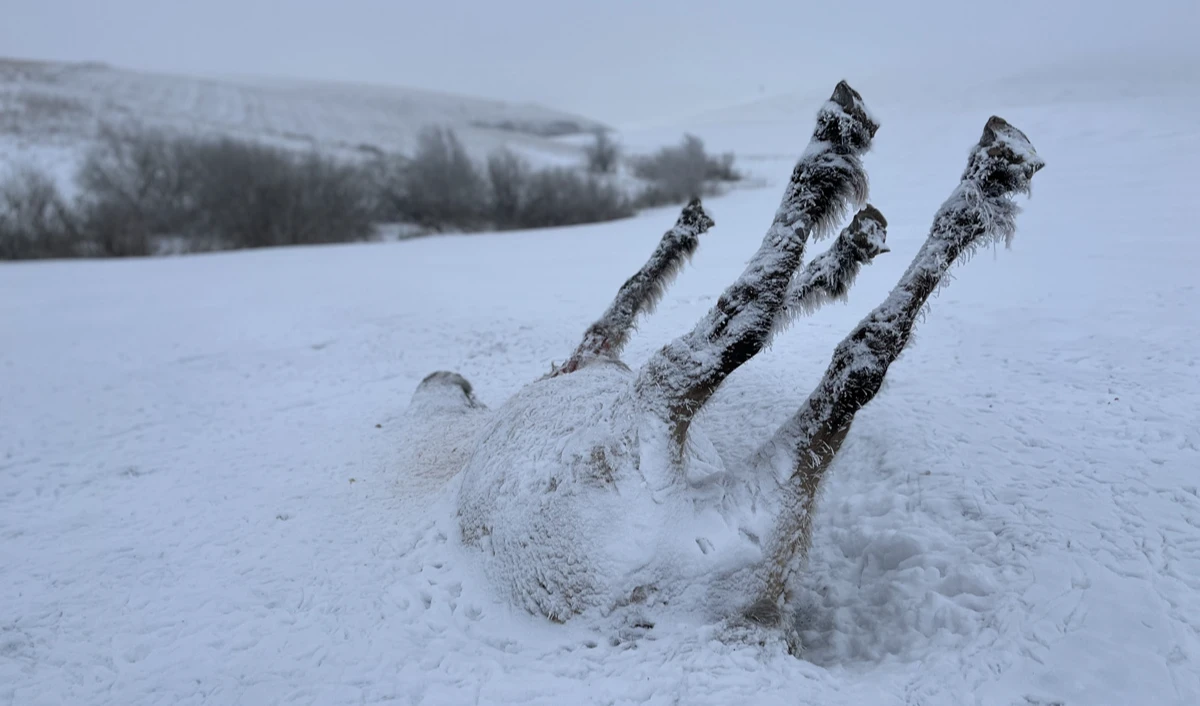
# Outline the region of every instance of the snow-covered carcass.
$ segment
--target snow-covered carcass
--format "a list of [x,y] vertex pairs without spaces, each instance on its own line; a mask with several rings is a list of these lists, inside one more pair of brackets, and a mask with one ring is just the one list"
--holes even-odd
[[[858,93],[842,81],[819,111],[811,140],[796,165],[769,230],[743,272],[692,330],[667,344],[637,370],[618,358],[638,315],[650,310],[714,222],[697,199],[688,204],[641,270],[631,277],[567,360],[492,411],[475,399],[469,382],[455,373],[435,372],[420,385],[412,403],[422,422],[417,462],[439,476],[455,475],[460,540],[477,557],[494,588],[515,604],[559,622],[580,615],[634,611],[642,623],[677,613],[769,629],[789,625],[793,589],[809,544],[814,506],[823,476],[845,440],[856,413],[878,393],[889,367],[905,348],[919,314],[957,259],[984,243],[1011,240],[1018,210],[1011,197],[1030,190],[1031,178],[1044,164],[1024,134],[998,116],[988,120],[957,187],[938,211],[926,241],[891,293],[836,347],[826,373],[808,399],[749,458],[722,458],[693,421],[720,385],[797,316],[845,294],[863,265],[885,251],[886,219],[868,202],[868,178],[859,157],[869,150],[879,125]],[[829,233],[852,211],[854,215],[826,252],[804,263],[806,244]]]

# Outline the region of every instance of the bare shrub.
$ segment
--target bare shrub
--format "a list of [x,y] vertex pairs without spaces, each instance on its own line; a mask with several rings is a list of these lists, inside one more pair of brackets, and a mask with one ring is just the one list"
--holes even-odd
[[80,204],[82,227],[103,256],[132,256],[150,254],[153,236],[178,235],[195,217],[195,202],[193,190],[201,167],[194,158],[196,141],[136,126],[101,125],[95,145],[87,154],[76,178],[81,195]]
[[50,180],[25,176],[6,186],[12,204],[3,215],[4,257],[42,257],[42,253],[129,256],[288,245],[344,242],[371,239],[376,222],[401,223],[423,230],[539,228],[605,221],[633,215],[631,199],[608,178],[564,168],[536,169],[507,149],[491,154],[483,171],[474,164],[452,130],[432,127],[422,133],[415,156],[407,157],[376,152],[364,163],[346,164],[314,152],[302,156],[284,149],[230,139],[205,139],[128,126],[104,125],[76,175],[79,197],[74,209],[69,209]]
[[409,160],[405,155],[379,151],[359,166],[359,176],[365,190],[364,196],[373,218],[377,221],[387,223],[407,222],[408,218],[404,212],[407,176]]
[[80,240],[74,230],[73,218],[53,178],[38,169],[26,166],[16,169],[0,183],[0,259],[10,260],[74,256],[80,254]]
[[487,184],[453,130],[437,126],[426,128],[419,134],[416,152],[404,167],[401,187],[395,190],[398,208],[412,222],[431,229],[457,228],[466,230],[477,229],[485,222],[488,198]]
[[520,228],[538,228],[610,221],[634,215],[634,208],[623,191],[609,182],[592,174],[582,174],[574,170],[563,168],[548,168],[533,173],[530,179],[526,202],[521,213]]
[[103,128],[97,146],[88,155],[77,177],[81,193],[82,228],[103,256],[147,255],[158,249],[158,240],[171,239],[175,249],[202,250],[353,241],[370,236],[372,215],[366,176],[362,170],[343,165],[316,154],[298,156],[286,150],[228,139],[204,140],[133,128]]
[[593,142],[584,148],[589,172],[599,174],[607,174],[615,172],[620,156],[620,149],[618,145],[605,130],[597,130],[594,134]]
[[490,217],[495,227],[505,229],[550,227],[609,221],[630,216],[634,211],[628,198],[618,187],[601,177],[566,168],[547,168],[535,170],[527,162],[508,150],[500,150],[490,155],[487,166],[488,181],[490,189]]
[[497,228],[502,229],[520,228],[528,201],[532,169],[528,163],[508,149],[503,149],[492,153],[487,160],[487,173],[491,196],[490,201],[491,216]]
[[633,170],[636,175],[650,183],[637,200],[640,206],[653,206],[683,202],[703,196],[712,195],[716,190],[712,182],[725,181],[735,181],[741,178],[733,168],[734,158],[732,154],[713,156],[708,154],[700,137],[687,134],[679,145],[665,147],[653,154],[633,160]]
[[199,167],[193,190],[197,217],[184,229],[193,240],[211,239],[211,243],[199,242],[199,246],[241,248],[344,242],[364,240],[370,236],[372,223],[371,206],[362,172],[315,153],[301,157],[280,149],[224,139],[193,144],[195,162]]
[[743,175],[735,169],[734,165],[735,157],[732,152],[710,158],[709,166],[707,176],[709,180],[725,182],[736,182],[743,179]]

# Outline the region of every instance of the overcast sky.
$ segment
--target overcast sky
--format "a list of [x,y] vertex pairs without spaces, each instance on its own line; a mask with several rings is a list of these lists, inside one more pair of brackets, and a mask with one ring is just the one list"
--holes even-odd
[[96,60],[130,68],[182,73],[271,75],[397,84],[549,105],[617,123],[688,113],[809,86],[893,69],[980,64],[991,70],[1006,56],[1019,66],[1071,58],[1082,53],[1149,51],[1165,54],[1200,52],[1200,0],[824,0],[820,2],[735,0],[0,0],[0,56],[70,60]]

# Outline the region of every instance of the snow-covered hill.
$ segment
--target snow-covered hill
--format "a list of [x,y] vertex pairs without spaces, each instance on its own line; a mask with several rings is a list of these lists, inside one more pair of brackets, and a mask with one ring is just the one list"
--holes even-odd
[[[1020,87],[965,106],[950,91],[894,102],[862,90],[883,124],[867,161],[875,203],[888,215],[890,252],[861,274],[849,300],[798,322],[767,352],[734,375],[715,400],[712,417],[740,422],[711,432],[724,452],[747,452],[804,399],[842,335],[882,298],[915,253],[989,114],[996,112],[1024,130],[1046,160],[1010,251],[980,252],[938,297],[878,399],[859,415],[819,506],[808,585],[805,659],[713,641],[709,626],[676,623],[623,639],[586,624],[551,625],[498,603],[457,546],[451,505],[399,463],[402,413],[420,378],[436,369],[459,370],[493,406],[562,359],[675,217],[665,209],[613,224],[490,236],[444,236],[400,243],[269,250],[149,260],[56,262],[0,266],[0,704],[512,703],[1075,706],[1200,704],[1200,294],[1192,202],[1200,189],[1200,91],[1166,76],[1141,76],[1161,91],[1098,90],[1085,102]],[[719,225],[628,349],[633,364],[696,321],[755,250],[810,126],[816,103],[766,115],[743,112],[702,126],[711,144],[761,156],[751,164],[772,187],[734,192],[709,204]]]
[[526,151],[562,155],[576,150],[551,139],[559,135],[586,132],[600,126],[596,121],[545,108],[396,87],[272,79],[205,79],[137,72],[95,64],[76,64],[0,59],[0,159],[68,164],[78,155],[80,145],[91,138],[99,121],[122,122],[135,120],[145,125],[189,132],[215,133],[305,148],[316,146],[328,150],[351,153],[378,150],[411,150],[417,132],[428,124],[453,126],[468,149],[479,155],[502,145],[513,145]]

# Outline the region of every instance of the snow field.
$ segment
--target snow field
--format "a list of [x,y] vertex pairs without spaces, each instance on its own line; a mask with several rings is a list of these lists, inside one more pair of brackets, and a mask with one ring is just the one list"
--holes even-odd
[[[682,703],[1079,705],[1200,703],[1200,369],[1200,322],[1195,315],[1199,258],[1190,209],[1200,148],[1195,92],[952,111],[930,101],[891,109],[863,94],[883,124],[867,162],[874,203],[889,217],[889,252],[863,271],[848,301],[796,322],[768,351],[731,377],[700,422],[723,455],[745,456],[794,410],[818,379],[836,342],[887,292],[916,251],[990,111],[1021,127],[1047,162],[1021,217],[1012,251],[981,251],[938,296],[878,398],[860,414],[821,498],[806,593],[805,659],[723,637],[712,625],[661,624],[640,633],[601,623],[554,625],[513,610],[494,597],[456,541],[451,487],[405,476],[404,411],[419,380],[436,369],[458,370],[492,408],[565,356],[676,216],[665,209],[613,224],[498,236],[446,236],[395,243],[274,250],[134,261],[52,262],[0,267],[0,704]],[[702,315],[756,247],[811,123],[806,114],[711,123],[698,132],[715,148],[754,143],[765,157],[754,164],[771,188],[737,191],[709,205],[718,225],[626,351],[634,365]]]

